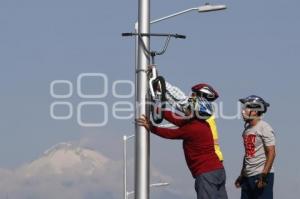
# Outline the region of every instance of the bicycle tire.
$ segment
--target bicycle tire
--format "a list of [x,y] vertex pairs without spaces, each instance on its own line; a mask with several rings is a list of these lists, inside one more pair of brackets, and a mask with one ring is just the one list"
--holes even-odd
[[[162,111],[166,106],[166,85],[165,80],[162,76],[158,76],[153,82],[152,86],[154,87],[152,88],[157,88],[159,85],[160,87],[161,92],[160,97],[160,99],[154,99],[151,97],[152,104],[151,105],[151,111],[152,119],[156,124],[160,124],[163,120],[164,118],[163,111]],[[156,103],[158,100],[160,106],[158,107]],[[157,113],[158,108],[159,109],[161,113]],[[156,89],[155,89],[155,93],[156,93]],[[158,94],[157,96],[159,96]]]

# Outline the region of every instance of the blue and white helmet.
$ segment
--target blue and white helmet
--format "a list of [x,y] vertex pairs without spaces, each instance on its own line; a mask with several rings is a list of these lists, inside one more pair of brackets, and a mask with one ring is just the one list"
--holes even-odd
[[202,97],[196,97],[194,101],[194,110],[195,116],[199,119],[206,119],[211,116],[213,115],[213,107],[212,103],[207,100],[206,98]]

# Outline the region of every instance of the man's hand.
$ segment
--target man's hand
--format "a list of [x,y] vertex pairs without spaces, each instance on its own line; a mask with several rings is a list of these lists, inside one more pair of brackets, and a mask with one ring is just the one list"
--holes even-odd
[[149,119],[149,118],[144,115],[141,115],[143,116],[135,120],[138,125],[143,126],[144,126],[149,132],[152,126],[152,123]]
[[242,182],[243,180],[243,176],[241,175],[236,179],[235,184],[236,188],[240,188],[243,182]]
[[267,179],[267,174],[266,173],[262,173],[258,180],[256,182],[257,188],[260,189],[264,188],[267,184],[267,180],[266,177]]

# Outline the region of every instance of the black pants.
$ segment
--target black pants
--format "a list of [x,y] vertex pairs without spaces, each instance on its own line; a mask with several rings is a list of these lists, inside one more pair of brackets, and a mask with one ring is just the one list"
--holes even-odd
[[241,189],[242,187],[241,195],[241,199],[273,199],[273,191],[274,177],[274,173],[269,173],[267,177],[267,182],[268,182],[267,186],[261,189],[258,189],[256,183],[260,175],[257,175],[249,177],[244,177],[242,182]]

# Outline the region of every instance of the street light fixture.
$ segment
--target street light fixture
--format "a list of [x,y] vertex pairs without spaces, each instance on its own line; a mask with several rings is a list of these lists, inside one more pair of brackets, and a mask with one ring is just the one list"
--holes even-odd
[[198,12],[207,12],[216,11],[223,10],[227,8],[226,5],[212,5],[208,3],[205,4],[205,5],[198,7]]
[[[171,18],[176,17],[176,16],[184,14],[188,12],[194,11],[198,11],[199,13],[204,12],[211,12],[221,10],[223,10],[227,8],[226,5],[213,5],[206,3],[207,4],[197,7],[190,8],[182,11],[177,12],[167,16],[157,19],[150,21],[150,24],[152,24]],[[136,32],[137,32],[138,26],[138,22],[137,24],[136,22],[135,27]]]
[[[177,16],[184,14],[188,12],[194,11],[198,11],[199,13],[206,12],[210,12],[222,10],[228,9],[226,5],[214,5],[207,3],[204,5],[202,5],[198,7],[194,7],[181,11],[171,14],[161,18],[150,21],[150,24],[154,24]],[[138,37],[136,37],[135,52],[135,62],[136,68],[137,70],[138,56]],[[137,21],[134,25],[135,33],[138,33],[138,23]]]

